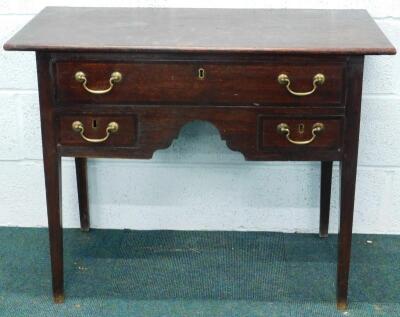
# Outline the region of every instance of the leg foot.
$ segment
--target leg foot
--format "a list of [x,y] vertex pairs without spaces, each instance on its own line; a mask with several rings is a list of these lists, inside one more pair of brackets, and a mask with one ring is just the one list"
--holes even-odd
[[348,308],[348,304],[347,300],[343,299],[339,300],[338,298],[337,303],[337,309],[341,311],[346,311]]
[[59,304],[65,303],[64,302],[64,294],[55,294],[54,293],[53,298],[54,303]]

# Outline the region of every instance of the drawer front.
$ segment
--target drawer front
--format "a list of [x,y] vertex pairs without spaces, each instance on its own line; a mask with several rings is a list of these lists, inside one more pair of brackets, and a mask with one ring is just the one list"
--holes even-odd
[[[291,106],[312,104],[317,106],[322,105],[343,106],[345,66],[344,62],[297,64],[284,64],[277,62],[240,64],[234,63],[190,62],[100,62],[58,61],[54,66],[56,90],[56,99],[58,104],[65,105],[76,103],[87,104],[128,104],[215,105],[221,104],[230,106],[241,105],[249,106],[268,105],[282,105]],[[114,77],[116,72],[120,73],[120,77]]]
[[304,118],[300,117],[272,117],[262,116],[259,121],[259,146],[262,151],[271,151],[282,150],[295,151],[320,150],[341,151],[343,142],[343,117],[308,117]]
[[103,147],[110,146],[134,146],[137,139],[137,119],[135,115],[124,116],[104,115],[65,115],[60,118],[60,125],[59,142],[61,145],[82,146],[99,146]]

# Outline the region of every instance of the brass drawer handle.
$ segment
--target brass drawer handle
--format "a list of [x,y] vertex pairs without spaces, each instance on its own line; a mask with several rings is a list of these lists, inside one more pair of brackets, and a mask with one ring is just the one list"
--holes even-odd
[[318,85],[322,85],[325,81],[325,76],[321,73],[317,73],[313,78],[313,89],[307,92],[296,92],[291,89],[290,86],[291,83],[289,78],[288,75],[284,74],[280,74],[278,77],[278,83],[282,85],[286,85],[286,89],[292,94],[296,96],[305,96],[313,94],[316,90]]
[[296,141],[290,138],[290,129],[287,123],[280,123],[277,127],[277,132],[286,136],[286,138],[290,143],[298,145],[306,145],[312,143],[315,139],[319,133],[323,132],[324,128],[325,128],[323,123],[317,123],[313,124],[311,134],[312,132],[312,136],[309,140],[301,141]]
[[85,140],[92,143],[101,143],[106,141],[109,137],[111,133],[115,133],[119,130],[119,126],[117,122],[112,122],[108,123],[106,130],[106,136],[102,138],[98,139],[94,139],[86,137],[84,134],[84,127],[82,122],[78,121],[74,121],[72,124],[72,129],[76,132],[80,133],[81,137]]
[[109,82],[110,85],[109,88],[102,90],[97,90],[91,89],[87,87],[87,78],[85,73],[81,71],[79,71],[75,73],[75,80],[81,83],[82,83],[83,88],[90,93],[95,94],[105,94],[111,91],[114,86],[114,84],[120,82],[122,79],[122,74],[119,72],[113,72],[110,77]]

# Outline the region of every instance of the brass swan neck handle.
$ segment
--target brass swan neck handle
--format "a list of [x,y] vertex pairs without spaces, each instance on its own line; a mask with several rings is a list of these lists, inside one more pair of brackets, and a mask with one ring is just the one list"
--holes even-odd
[[298,96],[307,96],[313,94],[317,89],[318,85],[320,85],[324,84],[325,80],[325,75],[321,73],[317,73],[313,78],[313,89],[309,91],[305,92],[297,92],[293,91],[290,87],[291,82],[288,75],[284,74],[280,74],[277,79],[280,85],[285,85],[287,90],[293,95]]
[[83,88],[90,93],[99,95],[101,94],[105,94],[109,92],[113,89],[115,83],[121,82],[122,78],[122,74],[119,72],[113,72],[110,77],[109,80],[109,86],[107,89],[99,90],[92,89],[87,86],[87,78],[85,73],[81,71],[79,71],[75,73],[75,80],[81,83],[82,83]]
[[112,133],[114,133],[118,132],[119,128],[119,126],[117,122],[112,122],[108,123],[106,130],[106,136],[102,138],[95,139],[93,138],[89,138],[84,135],[85,130],[82,122],[78,121],[74,121],[72,124],[72,129],[76,132],[80,133],[80,136],[86,141],[92,143],[101,143],[106,141]]
[[302,141],[298,141],[294,140],[290,137],[290,129],[288,124],[284,123],[280,123],[277,127],[277,132],[286,136],[286,139],[291,143],[297,145],[306,145],[311,143],[316,139],[317,135],[324,131],[325,128],[323,123],[317,123],[313,124],[311,134],[312,132],[312,136],[310,139]]

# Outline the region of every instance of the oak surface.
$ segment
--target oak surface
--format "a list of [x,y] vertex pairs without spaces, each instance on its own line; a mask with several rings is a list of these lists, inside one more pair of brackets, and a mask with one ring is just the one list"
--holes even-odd
[[17,34],[3,46],[7,50],[111,52],[142,51],[185,51],[260,52],[274,54],[387,54],[395,54],[395,49],[378,27],[367,11],[361,10],[238,9],[186,9],[164,8],[105,8],[47,7],[41,12]]

